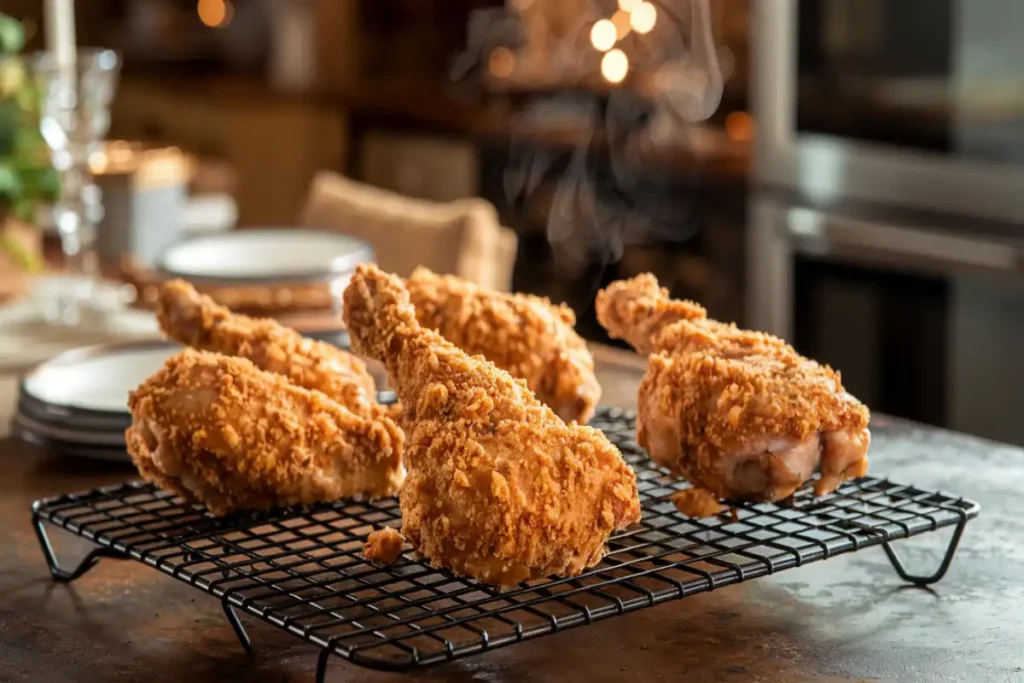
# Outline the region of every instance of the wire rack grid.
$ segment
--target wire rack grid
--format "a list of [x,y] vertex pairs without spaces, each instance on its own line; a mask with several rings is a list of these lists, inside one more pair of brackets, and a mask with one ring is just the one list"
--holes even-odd
[[[397,500],[338,503],[217,518],[149,485],[136,482],[37,502],[33,507],[34,525],[54,579],[72,581],[104,557],[138,560],[221,600],[228,619],[246,650],[252,645],[237,612],[249,613],[321,648],[316,679],[323,682],[331,654],[374,669],[408,670],[471,655],[864,548],[881,544],[901,579],[921,586],[939,581],[948,569],[966,522],[979,514],[979,505],[957,497],[870,477],[846,483],[832,495],[815,499],[806,488],[784,504],[736,504],[736,516],[701,519],[683,518],[668,498],[685,486],[654,465],[635,442],[635,415],[603,408],[592,423],[616,443],[636,472],[644,519],[611,538],[605,560],[579,577],[540,579],[502,590],[457,577],[424,563],[408,547],[399,562],[386,568],[362,558],[362,545],[371,530],[401,524]],[[904,566],[890,542],[949,526],[954,531],[936,572],[914,576]],[[44,522],[92,541],[97,546],[71,571],[59,565]]]

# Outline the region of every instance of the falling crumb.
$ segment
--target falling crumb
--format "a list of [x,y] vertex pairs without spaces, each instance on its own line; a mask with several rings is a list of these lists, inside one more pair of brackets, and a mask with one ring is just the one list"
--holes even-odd
[[387,565],[393,564],[400,556],[404,542],[404,538],[400,532],[393,528],[389,527],[372,532],[369,536],[363,548],[363,553],[367,560],[380,562]]
[[691,488],[677,492],[671,496],[671,500],[677,509],[683,514],[692,518],[703,518],[716,516],[725,512],[727,508],[723,505],[710,493],[701,489]]

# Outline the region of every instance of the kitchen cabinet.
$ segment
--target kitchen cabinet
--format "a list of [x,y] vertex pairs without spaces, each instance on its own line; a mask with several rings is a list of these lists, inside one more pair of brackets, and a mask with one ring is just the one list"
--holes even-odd
[[421,135],[384,129],[372,129],[362,135],[359,144],[359,178],[365,182],[409,196],[443,202],[477,196],[479,187],[479,163],[477,146],[470,140],[462,137]]
[[186,81],[175,87],[165,79],[148,80],[128,78],[123,83],[112,109],[112,136],[175,145],[200,157],[221,159],[232,166],[237,179],[236,198],[240,225],[281,225],[294,223],[312,178],[318,169],[339,169],[345,161],[347,144],[347,118],[343,110],[311,99],[274,95],[257,84],[227,79],[190,83]]

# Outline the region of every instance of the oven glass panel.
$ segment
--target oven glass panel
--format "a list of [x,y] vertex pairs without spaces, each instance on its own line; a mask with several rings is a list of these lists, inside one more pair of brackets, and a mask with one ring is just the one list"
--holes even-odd
[[1024,2],[1012,0],[798,0],[799,69],[797,123],[801,131],[907,148],[976,161],[1024,165]]
[[943,277],[876,266],[854,265],[816,256],[796,255],[794,262],[794,345],[802,353],[840,370],[845,388],[877,412],[1024,446],[1024,419],[1020,416],[1024,398],[1024,291],[1024,280],[970,275]]
[[801,353],[840,370],[845,388],[876,411],[937,426],[948,425],[947,323],[949,308],[949,286],[944,280],[797,256],[795,264],[794,344]]

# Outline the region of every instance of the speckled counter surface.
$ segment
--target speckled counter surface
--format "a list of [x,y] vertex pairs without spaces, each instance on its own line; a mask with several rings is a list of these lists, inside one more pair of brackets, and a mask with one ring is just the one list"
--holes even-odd
[[[982,503],[982,516],[969,523],[949,574],[931,590],[907,588],[896,575],[879,547],[619,617],[407,676],[370,672],[338,660],[331,665],[329,681],[407,681],[580,683],[597,681],[774,682],[809,681],[1024,681],[1024,450],[880,418],[873,425],[872,469],[897,481],[954,492]],[[131,479],[132,470],[50,459],[21,443],[0,440],[0,682],[64,683],[275,681],[314,681],[315,649],[266,625],[247,620],[258,653],[244,655],[217,601],[136,563],[107,560],[71,586],[51,583],[30,525],[29,504],[36,498]],[[599,371],[608,404],[633,407],[640,365],[617,353],[600,353]],[[950,535],[947,531],[896,544],[912,568],[931,572]],[[0,396],[0,420],[8,421],[11,396]],[[60,549],[74,556],[75,548],[65,542]],[[13,382],[5,382],[0,392],[13,391]]]

